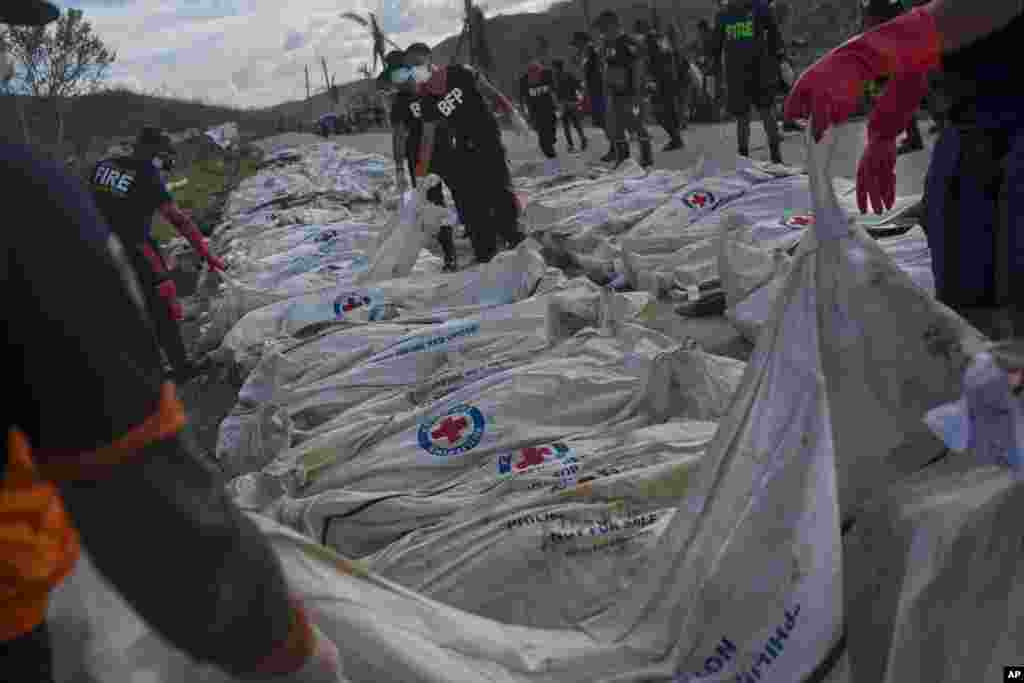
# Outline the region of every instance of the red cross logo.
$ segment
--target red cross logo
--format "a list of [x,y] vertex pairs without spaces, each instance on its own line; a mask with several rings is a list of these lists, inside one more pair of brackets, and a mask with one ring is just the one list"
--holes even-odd
[[545,462],[545,456],[552,453],[551,449],[547,447],[536,448],[530,447],[521,450],[521,458],[515,465],[515,470],[523,470],[530,466],[542,464]]
[[462,416],[457,417],[451,416],[447,416],[441,423],[438,428],[431,432],[431,438],[436,439],[444,438],[448,440],[449,444],[454,444],[459,440],[463,432],[469,425],[468,419]]
[[701,191],[697,191],[689,195],[684,201],[689,207],[694,208],[703,209],[709,203],[714,201],[709,193]]

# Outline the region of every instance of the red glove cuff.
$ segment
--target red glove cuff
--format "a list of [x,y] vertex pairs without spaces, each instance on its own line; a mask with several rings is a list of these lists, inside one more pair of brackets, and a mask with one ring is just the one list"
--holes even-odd
[[872,65],[871,76],[896,76],[906,73],[926,73],[941,66],[942,40],[937,23],[928,6],[922,6],[884,23],[840,46],[838,50],[856,44],[855,53],[864,48]]
[[886,85],[882,95],[875,104],[868,123],[868,134],[870,139],[895,139],[906,129],[913,115],[928,91],[928,79],[926,73],[906,73],[893,78]]

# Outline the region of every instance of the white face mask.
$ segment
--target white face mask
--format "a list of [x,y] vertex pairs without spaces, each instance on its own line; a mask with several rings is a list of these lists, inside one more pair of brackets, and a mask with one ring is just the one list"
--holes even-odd
[[164,164],[163,159],[159,157],[155,157],[152,161],[153,166],[160,171],[164,168]]
[[413,80],[417,83],[425,83],[431,76],[432,72],[429,65],[420,65],[412,68]]
[[6,51],[0,51],[0,82],[6,83],[14,77],[15,73],[15,66],[14,61]]

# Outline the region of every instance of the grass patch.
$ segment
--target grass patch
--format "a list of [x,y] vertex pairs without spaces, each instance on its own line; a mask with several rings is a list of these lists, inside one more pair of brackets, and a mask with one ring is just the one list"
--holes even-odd
[[[223,191],[225,180],[225,167],[223,159],[212,159],[195,163],[187,174],[175,174],[170,178],[169,183],[174,183],[184,178],[188,178],[188,185],[170,192],[179,207],[200,212],[208,207],[214,194]],[[163,243],[177,237],[177,231],[158,214],[154,220],[152,234],[159,242]],[[239,181],[256,174],[258,162],[254,159],[242,158]]]

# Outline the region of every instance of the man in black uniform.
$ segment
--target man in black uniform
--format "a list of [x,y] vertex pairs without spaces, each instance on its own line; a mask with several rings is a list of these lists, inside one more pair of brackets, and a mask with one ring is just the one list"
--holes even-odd
[[547,158],[557,158],[555,147],[557,128],[557,103],[553,73],[539,62],[535,61],[528,64],[527,72],[520,77],[520,94],[530,118],[530,123],[537,132],[541,150]]
[[[416,184],[416,167],[423,136],[423,112],[411,71],[430,58],[430,48],[422,43],[411,45],[406,54],[395,50],[386,56],[384,71],[377,81],[381,88],[395,90],[392,97],[390,121],[392,129],[394,158],[396,163],[396,176],[400,191],[405,191],[405,166],[414,188]],[[450,174],[451,146],[450,135],[446,135],[446,128],[436,132],[434,156],[432,160],[432,171],[445,181],[457,201]],[[458,268],[452,226],[442,224],[438,236],[444,259],[444,272],[454,272]],[[438,206],[445,206],[443,187],[439,184],[427,191],[427,200]]]
[[616,167],[630,157],[630,143],[628,135],[632,133],[637,137],[640,148],[640,164],[645,167],[653,166],[653,155],[650,136],[641,118],[644,70],[639,47],[633,39],[623,31],[619,17],[614,11],[605,11],[600,14],[596,23],[605,40],[603,59],[605,66],[605,87],[610,96],[612,116],[612,138],[614,142]]
[[132,155],[101,160],[95,167],[91,179],[91,185],[96,203],[107,222],[127,248],[129,257],[143,285],[143,291],[162,346],[178,381],[184,382],[199,373],[199,367],[190,362],[177,322],[183,317],[174,281],[170,278],[156,242],[151,237],[153,215],[157,211],[189,241],[198,254],[204,258],[211,269],[224,270],[224,263],[210,252],[206,241],[190,217],[178,207],[169,193],[153,161],[173,151],[168,136],[156,127],[145,127],[137,137]]
[[563,60],[557,59],[552,61],[552,67],[557,98],[561,113],[561,118],[569,152],[574,152],[575,148],[570,126],[575,127],[579,137],[581,150],[587,150],[588,142],[580,121],[578,113],[578,99],[581,88],[579,80],[572,74],[565,71]]
[[682,149],[684,145],[680,132],[681,126],[677,103],[681,80],[676,71],[676,61],[667,38],[654,30],[645,19],[635,21],[634,31],[643,37],[647,79],[646,86],[655,107],[656,118],[669,136],[670,140],[663,151],[671,151]]
[[615,155],[613,139],[607,125],[607,95],[604,88],[603,73],[603,66],[599,52],[593,44],[590,35],[584,32],[574,32],[572,39],[572,45],[577,51],[577,55],[583,75],[586,92],[590,105],[591,116],[595,126],[605,131],[609,144],[609,150],[600,160],[604,162],[612,161]]
[[510,249],[516,246],[525,238],[518,227],[519,207],[514,193],[506,153],[493,109],[503,114],[515,116],[513,104],[500,93],[477,71],[461,65],[429,65],[429,73],[419,72],[416,77],[425,125],[423,142],[418,156],[417,175],[423,176],[433,167],[432,148],[436,141],[435,131],[441,123],[447,124],[454,145],[450,172],[457,195],[461,195],[461,210],[478,264],[489,262],[498,251],[497,238],[502,237]]
[[724,49],[728,84],[728,110],[737,120],[738,155],[748,157],[752,106],[758,108],[768,140],[772,163],[781,163],[781,137],[774,111],[774,99],[780,72],[779,64],[784,55],[781,36],[773,14],[761,0],[730,0],[717,15],[711,56],[718,61]]

